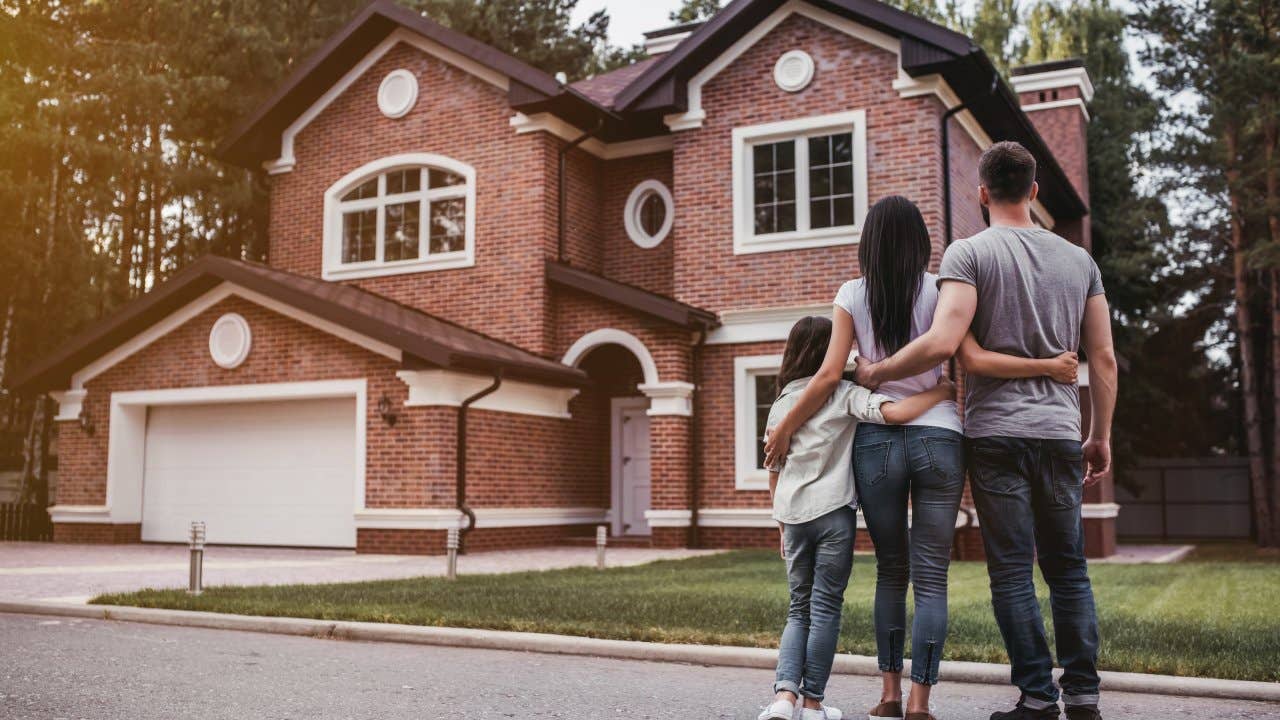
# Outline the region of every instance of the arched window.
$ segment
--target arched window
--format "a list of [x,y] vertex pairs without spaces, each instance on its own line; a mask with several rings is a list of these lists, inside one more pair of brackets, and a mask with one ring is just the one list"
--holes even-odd
[[471,266],[474,262],[474,171],[471,167],[440,155],[411,154],[383,158],[353,171],[332,186],[325,194],[324,278],[333,279],[374,276]]

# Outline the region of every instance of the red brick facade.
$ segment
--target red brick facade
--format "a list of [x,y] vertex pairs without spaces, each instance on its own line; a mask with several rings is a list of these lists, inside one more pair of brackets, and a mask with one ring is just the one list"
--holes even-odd
[[[859,275],[856,243],[803,250],[734,254],[732,135],[734,128],[861,109],[865,111],[867,198],[901,193],[919,204],[934,240],[934,266],[944,250],[941,120],[945,105],[935,93],[907,95],[895,86],[901,61],[895,53],[802,15],[792,15],[702,86],[703,125],[671,133],[668,148],[615,157],[584,144],[566,155],[564,235],[559,237],[559,156],[573,133],[517,132],[506,89],[408,43],[394,45],[294,137],[295,167],[271,177],[270,266],[297,274],[321,278],[325,192],[341,178],[369,162],[404,153],[433,153],[475,168],[475,266],[343,281],[547,359],[559,361],[585,337],[600,330],[625,334],[644,349],[639,355],[612,341],[587,349],[574,360],[592,382],[567,403],[569,418],[473,408],[467,438],[467,501],[476,510],[606,511],[614,507],[611,400],[649,397],[650,472],[653,546],[686,547],[692,538],[679,513],[723,510],[756,511],[738,527],[720,517],[697,530],[698,544],[713,547],[775,547],[767,491],[736,486],[735,357],[781,354],[781,336],[757,342],[711,342],[691,327],[546,280],[544,265],[550,259],[714,313],[828,304],[842,283]],[[106,503],[111,393],[123,391],[353,379],[367,381],[364,509],[447,512],[455,508],[457,406],[411,406],[400,362],[234,295],[202,312],[87,383],[83,410],[97,431],[89,434],[76,423],[60,422],[59,506],[99,506]],[[957,118],[952,120],[950,149],[954,237],[969,236],[984,226],[977,202],[976,164],[981,147]],[[657,247],[643,249],[628,236],[623,219],[627,199],[639,182],[658,180],[674,194],[674,226]],[[526,521],[477,528],[466,537],[469,551],[549,544],[592,533],[593,524],[570,518],[560,524]],[[392,553],[443,553],[446,529],[425,521],[357,525],[357,550]],[[213,322],[226,312],[240,313],[253,329],[253,348],[243,365],[228,371],[211,362],[208,339]],[[384,117],[376,101],[381,79],[397,68],[412,72],[421,88],[414,108],[401,118]],[[137,542],[140,526],[66,522],[55,525],[59,542]],[[798,93],[785,92],[774,81],[774,63],[796,47],[810,53],[817,67],[812,83]],[[1047,114],[1045,131],[1067,143],[1081,127],[1059,127]],[[973,532],[963,533],[956,550],[962,557],[981,552]],[[669,399],[693,384],[692,415]],[[398,416],[394,426],[383,421],[377,406],[383,397]],[[1063,162],[1074,173],[1085,159],[1082,145]]]

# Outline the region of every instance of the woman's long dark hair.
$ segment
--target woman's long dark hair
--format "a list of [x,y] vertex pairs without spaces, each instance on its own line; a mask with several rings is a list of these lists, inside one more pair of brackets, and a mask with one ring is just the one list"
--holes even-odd
[[861,273],[865,279],[866,296],[875,342],[885,355],[892,355],[909,343],[911,337],[913,310],[931,254],[931,244],[928,231],[918,207],[905,197],[893,195],[881,199],[869,210],[863,225],[858,256]]
[[806,316],[797,321],[789,333],[780,369],[776,377],[776,393],[780,396],[783,389],[791,382],[798,379],[815,375],[821,367],[829,346],[833,323],[828,318],[816,316]]

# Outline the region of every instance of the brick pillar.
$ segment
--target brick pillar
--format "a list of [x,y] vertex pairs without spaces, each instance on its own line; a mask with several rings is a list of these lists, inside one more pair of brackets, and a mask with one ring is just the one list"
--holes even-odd
[[[691,445],[690,441],[691,419],[689,415],[658,415],[650,417],[651,474],[651,508],[661,516],[662,511],[674,511],[680,515],[692,508],[689,490],[691,467]],[[654,522],[651,532],[652,542],[655,547],[687,547],[689,543],[689,523],[676,517]]]

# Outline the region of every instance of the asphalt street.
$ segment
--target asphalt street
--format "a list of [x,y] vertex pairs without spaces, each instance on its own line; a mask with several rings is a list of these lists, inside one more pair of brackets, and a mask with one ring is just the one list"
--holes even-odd
[[[772,675],[769,671],[386,643],[362,643],[243,632],[50,617],[0,614],[0,718],[7,720],[47,719],[134,720],[476,718],[753,719],[768,696]],[[1104,717],[1141,720],[1280,719],[1280,705],[1148,695],[1113,693],[1104,695]],[[1007,709],[1016,695],[1007,687],[951,683],[935,691],[935,714],[942,720],[986,720],[994,709]],[[828,689],[830,702],[859,720],[876,698],[878,679],[835,675]]]

